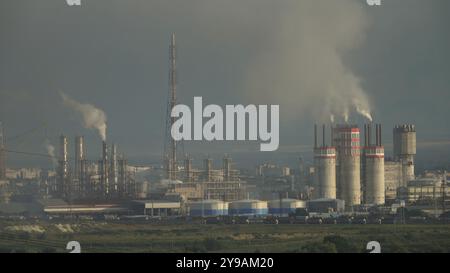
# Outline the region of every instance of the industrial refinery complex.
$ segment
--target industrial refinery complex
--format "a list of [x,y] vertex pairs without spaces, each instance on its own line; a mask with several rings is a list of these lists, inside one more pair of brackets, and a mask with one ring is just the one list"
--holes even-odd
[[312,160],[305,160],[302,156],[298,162],[285,167],[267,163],[256,166],[256,171],[238,167],[229,155],[223,155],[221,168],[214,168],[213,158],[207,156],[202,159],[202,168],[195,167],[193,158],[187,154],[180,155],[180,143],[171,138],[170,131],[175,120],[170,114],[172,108],[177,104],[176,82],[176,53],[175,34],[170,40],[169,85],[165,131],[166,135],[162,163],[145,166],[130,165],[115,143],[110,145],[106,142],[105,129],[102,135],[100,158],[88,159],[88,149],[84,136],[76,136],[72,139],[64,135],[59,136],[58,154],[48,156],[56,165],[54,169],[7,169],[7,154],[14,151],[8,150],[3,129],[0,122],[0,214],[5,216],[64,217],[114,217],[124,219],[136,217],[152,218],[195,217],[205,218],[216,217],[245,217],[251,219],[306,217],[313,219],[337,219],[342,216],[365,215],[367,219],[375,213],[378,221],[397,215],[398,209],[416,207],[436,215],[445,214],[448,201],[448,178],[445,171],[424,173],[419,175],[415,173],[416,140],[416,127],[411,124],[396,125],[393,129],[393,158],[385,158],[385,148],[382,141],[382,125],[371,122],[361,126],[349,123],[321,125],[321,132],[315,124],[312,150]]

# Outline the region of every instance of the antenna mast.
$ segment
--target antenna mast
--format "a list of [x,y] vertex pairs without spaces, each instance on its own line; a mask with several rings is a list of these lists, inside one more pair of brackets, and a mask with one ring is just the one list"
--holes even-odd
[[171,38],[169,49],[170,58],[169,81],[169,90],[167,107],[166,126],[166,130],[164,150],[164,155],[166,174],[167,178],[171,180],[176,180],[177,161],[176,142],[171,135],[171,130],[172,126],[175,121],[175,117],[171,117],[171,112],[173,108],[176,104],[176,54],[175,33],[172,33]]

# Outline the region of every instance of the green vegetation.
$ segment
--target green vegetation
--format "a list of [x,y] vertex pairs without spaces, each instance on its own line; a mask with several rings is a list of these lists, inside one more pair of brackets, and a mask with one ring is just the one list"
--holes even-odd
[[65,248],[68,241],[75,240],[80,242],[83,252],[287,252],[342,253],[365,252],[367,242],[375,240],[381,242],[382,252],[450,252],[450,225],[293,225],[289,224],[281,225],[258,224],[252,225],[194,224],[167,223],[163,224],[107,222],[95,222],[83,221],[72,223],[33,221],[35,222],[0,220],[0,252],[69,252]]

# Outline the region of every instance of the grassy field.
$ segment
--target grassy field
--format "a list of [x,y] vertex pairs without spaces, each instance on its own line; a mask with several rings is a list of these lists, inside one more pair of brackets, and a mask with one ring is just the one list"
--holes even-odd
[[68,252],[65,248],[68,241],[76,240],[81,244],[82,252],[332,252],[365,252],[367,242],[374,240],[381,243],[382,252],[450,252],[450,225],[280,225],[235,225],[191,224],[151,224],[145,223],[139,224],[104,222],[63,222],[59,223],[38,221],[29,222],[23,221],[12,221],[0,220],[0,252]]

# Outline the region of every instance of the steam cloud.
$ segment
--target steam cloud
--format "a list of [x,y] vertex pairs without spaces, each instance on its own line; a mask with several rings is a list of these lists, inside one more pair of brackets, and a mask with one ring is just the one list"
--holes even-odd
[[48,139],[46,139],[44,145],[47,151],[47,153],[51,158],[52,164],[54,169],[57,165],[57,159],[55,153],[55,148],[50,142]]
[[69,107],[76,112],[81,115],[82,121],[84,127],[90,129],[96,129],[100,136],[103,141],[106,141],[106,131],[107,127],[106,123],[107,119],[105,112],[103,110],[99,109],[94,106],[90,104],[84,104],[76,101],[72,99],[65,94],[60,92],[63,102],[63,104]]
[[363,1],[347,0],[338,1],[318,0],[290,1],[287,9],[282,11],[285,16],[280,16],[278,25],[270,26],[268,30],[268,42],[263,45],[263,49],[257,53],[252,63],[248,69],[246,87],[252,99],[258,98],[265,103],[280,103],[284,118],[299,120],[299,116],[304,118],[336,122],[343,121],[348,122],[355,112],[372,122],[371,110],[369,100],[361,85],[361,80],[353,73],[345,62],[346,58],[352,49],[356,49],[364,39],[364,35],[369,19],[363,9]]

